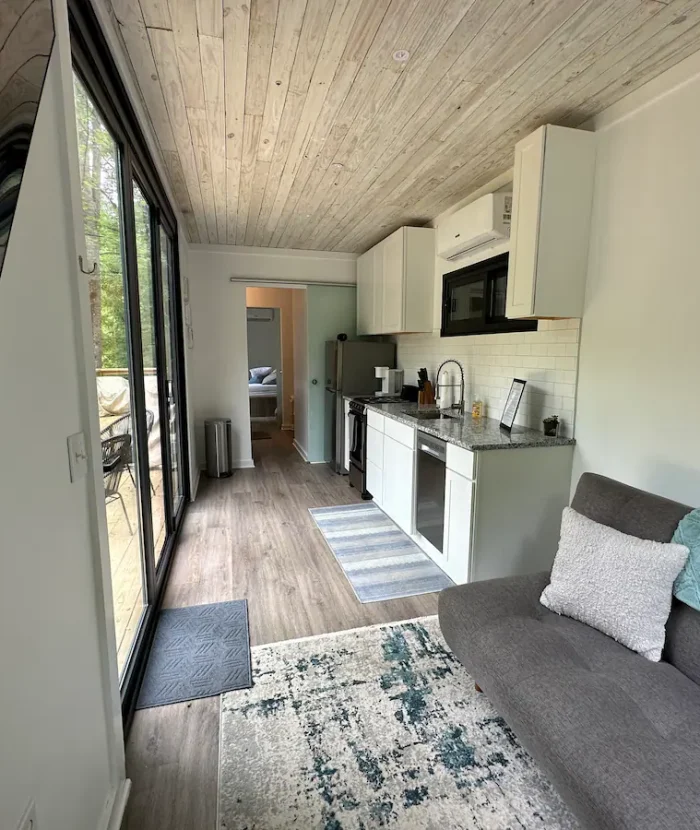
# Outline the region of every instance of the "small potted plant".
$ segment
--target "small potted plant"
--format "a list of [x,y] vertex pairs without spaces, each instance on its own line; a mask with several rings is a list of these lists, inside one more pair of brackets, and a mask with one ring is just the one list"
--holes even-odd
[[558,415],[553,415],[543,419],[544,435],[548,437],[557,437],[558,435],[560,423]]

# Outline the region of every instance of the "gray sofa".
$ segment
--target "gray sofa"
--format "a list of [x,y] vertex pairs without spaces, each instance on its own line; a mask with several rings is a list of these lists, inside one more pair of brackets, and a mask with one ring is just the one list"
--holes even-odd
[[[584,827],[599,830],[695,830],[700,827],[700,612],[675,601],[668,624],[664,660],[653,663],[592,628],[549,611],[538,601],[549,574],[541,574],[479,582],[447,589],[439,597],[439,622],[447,643],[540,765]],[[669,542],[679,521],[691,508],[586,472],[580,479],[571,507],[594,520],[636,537]]]

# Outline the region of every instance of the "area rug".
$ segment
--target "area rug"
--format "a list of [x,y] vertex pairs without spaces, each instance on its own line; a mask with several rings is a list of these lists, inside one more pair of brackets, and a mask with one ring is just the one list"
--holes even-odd
[[343,570],[360,602],[366,603],[412,596],[439,591],[454,584],[449,578],[385,513],[372,503],[364,503],[325,508],[314,508],[309,511]]
[[578,826],[550,784],[485,696],[475,692],[472,680],[450,652],[440,634],[436,616],[414,621],[373,627],[253,648],[254,688],[222,697],[219,793],[219,830],[367,830],[381,828],[421,830],[573,830]]
[[246,599],[227,602],[161,610],[155,636],[137,705],[138,709],[153,707],[216,695],[232,690],[250,688],[252,681],[247,604]]

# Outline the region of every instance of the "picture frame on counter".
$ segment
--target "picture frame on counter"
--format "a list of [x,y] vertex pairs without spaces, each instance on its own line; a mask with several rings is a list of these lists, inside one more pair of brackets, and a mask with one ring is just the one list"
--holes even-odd
[[513,381],[504,407],[500,423],[501,428],[511,432],[513,426],[526,384],[525,380],[515,378]]

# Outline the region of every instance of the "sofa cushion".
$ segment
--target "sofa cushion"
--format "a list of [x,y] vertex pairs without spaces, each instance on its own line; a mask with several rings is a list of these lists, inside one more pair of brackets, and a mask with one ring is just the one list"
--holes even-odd
[[665,627],[671,608],[674,581],[688,559],[688,548],[683,545],[643,540],[598,523],[568,507],[563,510],[560,541],[548,586],[543,591],[539,601],[550,610],[586,623],[653,661],[660,661],[665,640]]
[[595,629],[548,611],[538,601],[549,576],[544,574],[462,585],[442,592],[439,601],[440,624],[449,645],[540,764],[585,826],[602,830],[700,829],[700,789],[696,786],[700,746],[700,688],[667,662],[651,663]]
[[[682,518],[690,512],[691,508],[684,505],[629,486],[609,478],[592,473],[584,473],[579,480],[571,507],[592,520],[636,537],[662,542],[670,542]],[[666,628],[666,638],[664,658],[700,685],[700,612],[675,601]]]

